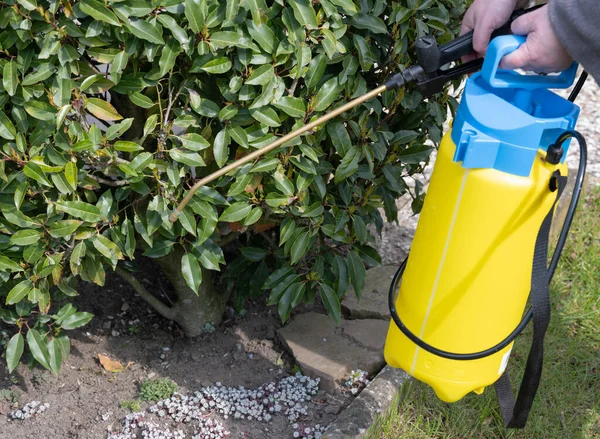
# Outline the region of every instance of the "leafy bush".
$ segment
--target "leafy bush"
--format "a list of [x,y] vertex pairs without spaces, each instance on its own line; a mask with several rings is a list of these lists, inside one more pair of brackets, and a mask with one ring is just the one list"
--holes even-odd
[[[466,1],[306,0],[85,0],[81,1],[3,0],[0,10],[0,296],[0,318],[15,331],[5,350],[9,371],[14,370],[26,349],[36,362],[58,374],[62,359],[70,352],[66,331],[85,325],[93,315],[77,311],[70,302],[77,294],[78,280],[104,285],[107,270],[117,270],[158,313],[179,323],[188,335],[197,335],[207,323],[219,324],[231,290],[234,304],[241,310],[246,299],[268,294],[268,303],[277,306],[283,322],[298,303],[321,300],[334,320],[340,320],[340,300],[351,285],[360,296],[366,267],[380,263],[369,226],[383,227],[382,207],[388,221],[397,219],[395,200],[410,190],[404,179],[422,170],[441,135],[448,108],[456,104],[446,91],[424,103],[416,89],[388,92],[201,189],[174,224],[167,217],[196,180],[382,83],[389,74],[416,62],[412,44],[418,36],[434,33],[441,43],[455,37]],[[149,293],[120,262],[141,256],[152,258],[165,270],[179,299],[171,308]],[[227,291],[215,291],[211,275],[226,266]],[[418,182],[411,192],[415,211],[419,210],[423,195]]]

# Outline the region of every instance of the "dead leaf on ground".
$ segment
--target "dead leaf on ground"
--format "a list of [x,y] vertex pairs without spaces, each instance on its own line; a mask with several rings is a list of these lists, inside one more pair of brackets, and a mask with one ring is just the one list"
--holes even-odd
[[106,371],[115,373],[122,372],[128,368],[133,363],[129,362],[125,367],[118,361],[109,359],[111,358],[102,354],[98,354],[98,358],[101,364]]

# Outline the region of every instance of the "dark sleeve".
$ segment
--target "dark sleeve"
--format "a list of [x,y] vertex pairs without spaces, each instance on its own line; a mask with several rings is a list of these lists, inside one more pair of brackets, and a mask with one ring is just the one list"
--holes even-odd
[[567,51],[596,81],[600,84],[600,0],[549,0],[548,5],[550,21],[558,38]]

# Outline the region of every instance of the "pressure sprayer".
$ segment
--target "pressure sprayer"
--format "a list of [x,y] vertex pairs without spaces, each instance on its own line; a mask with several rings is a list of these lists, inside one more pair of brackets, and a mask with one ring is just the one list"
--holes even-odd
[[[543,341],[550,314],[548,288],[567,236],[579,198],[584,178],[587,152],[584,138],[574,129],[580,110],[573,102],[587,78],[584,71],[567,100],[549,90],[571,87],[576,74],[577,64],[558,75],[526,75],[498,68],[502,57],[518,48],[526,39],[509,34],[512,20],[536,8],[517,10],[506,24],[493,33],[485,58],[454,66],[461,58],[473,52],[471,32],[441,46],[430,36],[421,37],[415,45],[419,63],[393,76],[383,85],[197,181],[170,216],[170,221],[175,222],[196,191],[206,184],[275,149],[286,145],[289,141],[386,91],[415,82],[425,99],[442,90],[446,83],[469,74],[451,130],[442,139],[409,255],[400,266],[390,286],[389,305],[392,318],[384,350],[387,363],[430,385],[442,401],[454,402],[471,392],[481,393],[485,387],[494,383],[506,427],[524,428],[539,383],[543,359]],[[580,163],[566,217],[549,268],[547,262],[549,231],[556,204],[566,185],[568,171],[565,158],[571,138],[576,138],[580,148]],[[514,340],[533,318],[533,342],[516,403],[506,370]],[[529,297],[532,306],[521,319]]]

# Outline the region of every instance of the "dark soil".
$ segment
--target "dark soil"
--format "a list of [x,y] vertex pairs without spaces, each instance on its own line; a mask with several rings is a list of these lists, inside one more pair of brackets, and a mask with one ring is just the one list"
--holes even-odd
[[[71,356],[64,362],[60,377],[40,368],[30,369],[21,364],[9,377],[2,358],[0,365],[0,439],[38,439],[105,438],[108,430],[119,430],[121,420],[131,411],[119,407],[121,401],[138,399],[140,382],[147,378],[168,377],[177,383],[180,393],[187,394],[218,382],[225,386],[255,388],[265,383],[276,381],[296,372],[292,360],[277,343],[275,330],[282,325],[275,309],[266,307],[263,303],[249,304],[247,313],[243,318],[229,309],[225,321],[213,331],[194,339],[185,338],[177,325],[154,313],[118,275],[108,275],[105,287],[82,282],[75,305],[80,310],[94,313],[96,317],[85,328],[69,332],[72,345]],[[231,431],[231,438],[292,438],[293,428],[282,413],[268,423],[217,418]],[[336,414],[330,409],[349,402],[350,397],[343,394],[329,395],[322,391],[309,404],[308,417],[302,423],[327,425]],[[137,276],[150,291],[167,301],[168,283],[150,262],[145,262]],[[35,400],[50,404],[50,408],[39,416],[26,420],[9,420],[7,412]],[[99,353],[130,367],[119,373],[105,372],[98,360]],[[10,397],[18,398],[18,404],[9,403]],[[142,410],[152,404],[143,401]]]

